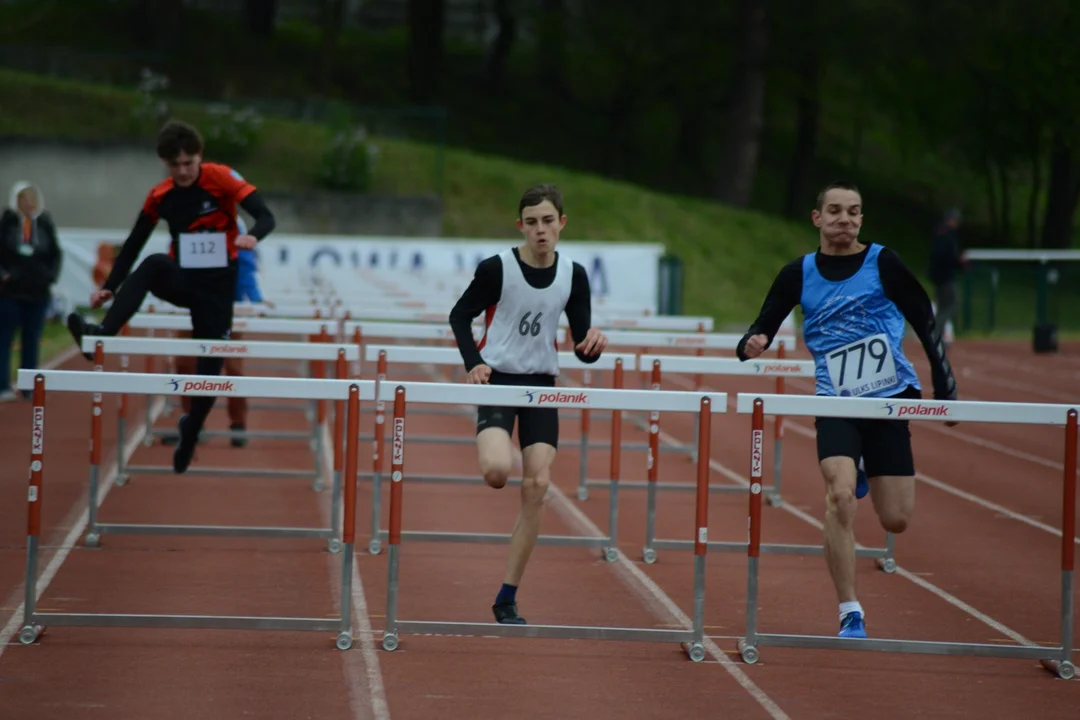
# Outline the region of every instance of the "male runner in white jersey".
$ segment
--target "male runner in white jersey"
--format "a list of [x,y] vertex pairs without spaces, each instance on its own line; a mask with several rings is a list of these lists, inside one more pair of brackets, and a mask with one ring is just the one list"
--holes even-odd
[[[816,364],[816,395],[832,396],[918,399],[922,395],[917,374],[902,350],[906,322],[911,324],[929,360],[934,399],[956,400],[956,385],[927,293],[896,253],[877,244],[863,245],[858,239],[863,219],[861,194],[850,183],[833,183],[820,192],[811,220],[819,230],[819,249],[782,267],[768,294],[760,313],[736,349],[741,360],[757,357],[770,345],[784,319],[797,303],[803,307],[805,343]],[[821,417],[816,419],[818,458],[826,486],[825,557],[839,599],[840,637],[866,638],[864,611],[856,597],[854,521],[858,498],[864,495],[867,482],[855,464],[862,458],[872,501],[882,527],[893,534],[905,531],[915,508],[915,472],[908,421]]]
[[[595,362],[607,345],[607,338],[591,324],[591,296],[587,274],[582,266],[563,257],[554,249],[566,222],[560,190],[551,185],[539,185],[526,191],[519,202],[519,216],[516,222],[525,239],[524,244],[483,260],[476,269],[474,278],[450,313],[449,320],[468,373],[468,383],[554,387],[558,373],[557,336],[560,315],[565,311],[578,358],[587,363]],[[477,443],[480,471],[488,485],[496,489],[504,487],[512,468],[512,435],[516,418],[523,461],[523,473],[520,511],[512,533],[506,576],[492,608],[497,623],[526,624],[517,611],[516,592],[539,533],[542,510],[558,441],[558,409],[479,406],[478,410]],[[485,331],[478,347],[470,324],[480,314],[485,313]]]

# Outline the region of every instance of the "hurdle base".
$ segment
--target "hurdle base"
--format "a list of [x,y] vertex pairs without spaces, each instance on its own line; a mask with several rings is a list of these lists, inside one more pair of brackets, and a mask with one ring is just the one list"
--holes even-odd
[[397,640],[400,634],[492,637],[637,641],[645,641],[690,644],[694,643],[693,630],[608,627],[545,625],[518,625],[491,623],[420,621],[407,621],[397,620],[395,624],[396,633],[384,635],[384,649],[386,637],[394,637],[393,646],[397,647]]
[[87,531],[87,537],[94,535],[159,535],[182,536],[228,537],[310,538],[332,539],[336,537],[332,529],[328,528],[280,527],[262,526],[227,526],[99,523]]
[[[307,432],[287,431],[213,430],[201,430],[200,435],[200,440],[204,438],[253,439],[287,439],[310,440],[311,434]],[[153,429],[150,434],[155,437],[168,438],[179,438],[179,432],[175,429]]]
[[40,626],[41,631],[50,626],[77,627],[106,627],[113,628],[128,627],[178,629],[304,631],[337,632],[341,627],[341,618],[298,618],[263,616],[168,615],[157,614],[34,613],[30,619],[33,626]]
[[[217,467],[190,467],[179,476],[187,477],[196,476],[200,477],[215,476],[249,477],[289,478],[294,479],[298,478],[309,479],[315,475],[311,470],[286,470],[269,468],[263,469],[252,469]],[[126,475],[168,475],[173,476],[177,475],[172,467],[162,466],[149,466],[129,465],[124,467]]]
[[[437,542],[483,544],[509,544],[512,535],[502,533],[475,533],[432,531],[404,531],[400,533],[402,541],[417,542]],[[607,550],[612,544],[610,537],[565,536],[555,535],[538,535],[537,545],[550,546],[599,548]],[[388,531],[380,529],[379,540],[387,541],[389,536]]]
[[1053,672],[1058,673],[1060,665],[1073,665],[1053,658],[1062,654],[1062,647],[1053,647],[929,641],[890,639],[860,639],[825,636],[778,634],[756,634],[752,645],[745,639],[739,641],[737,648],[744,661],[751,663],[756,662],[759,656],[757,647],[782,647],[806,649],[839,650],[851,650],[875,652],[1015,659],[1041,660],[1044,666],[1050,663],[1056,664]]
[[[411,474],[407,477],[409,482],[457,484],[472,484],[487,485],[479,475],[433,475]],[[358,473],[358,480],[371,481],[375,473],[367,472]],[[506,484],[508,486],[519,486],[523,480],[519,478],[509,478]],[[382,481],[386,483],[390,482],[390,473],[382,473]]]
[[[658,490],[673,491],[696,492],[697,488],[696,484],[681,482],[658,482],[653,483]],[[709,484],[709,493],[737,493],[745,495],[748,490],[742,486],[719,484]],[[650,482],[637,480],[631,481],[620,480],[618,483],[620,488],[631,489],[648,489]],[[586,487],[602,489],[611,485],[611,480],[586,480]],[[775,488],[771,486],[762,486],[765,493],[775,493]]]
[[[819,545],[761,543],[759,547],[762,554],[813,556],[823,556],[825,547]],[[684,540],[656,539],[647,547],[656,550],[693,550],[696,544],[692,541]],[[710,541],[706,544],[710,551],[747,553],[748,548],[748,542]],[[861,547],[856,549],[856,558],[884,559],[889,557],[887,548],[865,548]]]

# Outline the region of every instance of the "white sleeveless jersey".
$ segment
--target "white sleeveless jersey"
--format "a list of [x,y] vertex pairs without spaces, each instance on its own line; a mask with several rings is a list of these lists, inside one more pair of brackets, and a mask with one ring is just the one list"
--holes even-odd
[[549,287],[542,289],[534,288],[527,282],[512,249],[499,254],[502,267],[502,291],[498,303],[486,312],[484,336],[477,346],[486,365],[499,372],[514,374],[545,374],[555,376],[559,375],[557,337],[560,316],[564,312],[572,288],[573,262],[560,254],[557,259],[555,279]]

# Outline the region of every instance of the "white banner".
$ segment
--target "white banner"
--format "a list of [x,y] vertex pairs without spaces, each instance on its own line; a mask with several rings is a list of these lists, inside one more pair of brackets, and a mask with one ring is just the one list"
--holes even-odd
[[[285,271],[323,268],[329,270],[380,270],[470,273],[481,260],[518,244],[518,240],[488,240],[392,237],[367,237],[273,234],[258,246],[260,273],[265,276]],[[586,268],[594,300],[599,304],[647,309],[655,315],[658,303],[658,262],[665,249],[659,244],[568,241],[559,242],[559,251]],[[112,246],[120,246],[128,235],[128,230],[101,230],[61,228],[59,233],[64,254],[64,267],[54,291],[59,311],[63,312],[76,304],[86,304],[89,294],[103,279],[93,280],[94,265],[110,262]],[[160,228],[152,235],[140,257],[167,250],[168,234]],[[263,293],[272,297],[274,289],[264,284]]]

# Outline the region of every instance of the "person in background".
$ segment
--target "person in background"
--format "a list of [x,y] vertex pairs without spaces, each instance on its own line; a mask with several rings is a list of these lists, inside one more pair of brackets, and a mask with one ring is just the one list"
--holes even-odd
[[[259,303],[263,301],[257,278],[257,258],[255,250],[237,250],[238,274],[235,299],[237,303],[246,301]],[[241,433],[246,431],[248,406],[246,398],[229,396],[227,400],[227,405],[230,423],[230,430]],[[224,363],[224,375],[236,377],[243,375],[243,362],[241,357],[226,357]],[[176,374],[195,374],[195,357],[177,357],[173,359]],[[248,441],[245,437],[237,435],[231,439],[231,446],[236,447],[245,447]],[[243,234],[248,232],[243,220],[238,214],[236,220],[239,232]],[[189,412],[190,399],[185,396],[181,398],[183,412]],[[175,444],[178,436],[165,436],[162,440],[163,444]],[[242,333],[233,332],[230,338],[233,342],[242,340]],[[177,332],[177,337],[191,338],[191,331]]]
[[935,288],[936,312],[935,323],[942,331],[946,346],[953,340],[957,303],[956,281],[963,267],[964,259],[957,233],[961,220],[960,210],[953,208],[946,213],[934,236],[931,248],[928,275]]
[[28,182],[16,182],[11,189],[9,206],[0,217],[0,401],[11,401],[16,397],[11,388],[11,355],[16,330],[21,328],[21,349],[20,368],[35,370],[38,366],[40,345],[47,311],[51,300],[51,287],[59,277],[62,260],[62,254],[52,217],[45,211],[43,195],[38,187]]

